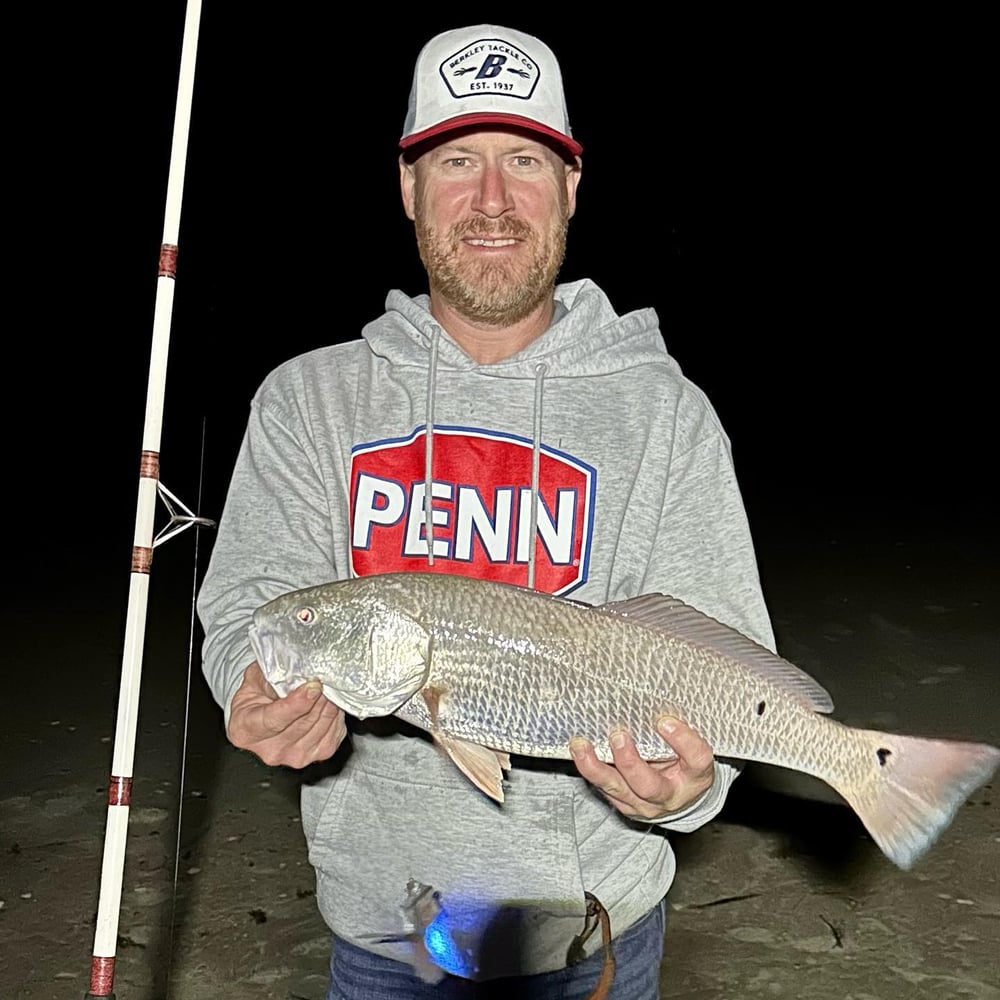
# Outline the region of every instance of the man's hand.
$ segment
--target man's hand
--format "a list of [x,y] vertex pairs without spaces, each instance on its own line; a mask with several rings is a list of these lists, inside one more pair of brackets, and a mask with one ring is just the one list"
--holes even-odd
[[677,756],[661,761],[645,761],[639,755],[631,735],[623,730],[610,735],[614,765],[606,764],[599,760],[590,742],[582,738],[570,740],[570,749],[579,773],[602,792],[615,808],[627,817],[650,820],[683,809],[708,790],[714,782],[714,755],[711,747],[695,730],[671,716],[658,720],[657,729]]
[[346,736],[346,727],[343,711],[324,696],[320,681],[310,681],[295,689],[282,699],[266,680],[258,664],[254,661],[245,671],[243,680],[232,699],[227,736],[236,747],[251,751],[267,764],[300,768],[317,761],[326,760],[334,754]]

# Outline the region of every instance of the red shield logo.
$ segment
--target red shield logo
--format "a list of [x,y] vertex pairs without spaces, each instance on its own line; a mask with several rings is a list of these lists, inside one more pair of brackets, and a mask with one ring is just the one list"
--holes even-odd
[[[422,427],[406,438],[360,444],[353,449],[351,476],[351,548],[353,573],[360,575],[406,570],[431,570],[526,585],[532,516],[532,443],[529,439],[473,428],[433,427],[432,530],[428,531],[425,504],[425,433]],[[543,445],[540,449],[535,549],[535,588],[555,594],[565,594],[587,581],[597,472],[585,462]],[[428,566],[428,545],[433,540],[434,563]]]

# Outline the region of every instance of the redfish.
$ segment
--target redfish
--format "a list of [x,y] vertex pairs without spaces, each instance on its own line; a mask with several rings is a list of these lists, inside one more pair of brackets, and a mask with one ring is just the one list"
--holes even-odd
[[569,740],[580,735],[593,742],[598,758],[611,762],[610,734],[626,728],[645,760],[667,759],[673,752],[654,728],[659,717],[673,715],[694,727],[721,757],[760,762],[800,771],[825,781],[851,806],[883,853],[900,868],[909,869],[949,825],[962,803],[993,774],[1000,760],[1000,749],[984,743],[928,738],[850,727],[831,718],[832,698],[810,675],[733,629],[672,597],[655,593],[597,607],[513,585],[439,573],[400,572],[334,582],[285,594],[257,609],[249,634],[264,675],[280,695],[316,677],[330,700],[357,718],[392,714],[425,730],[480,790],[502,803],[510,754],[569,759]]

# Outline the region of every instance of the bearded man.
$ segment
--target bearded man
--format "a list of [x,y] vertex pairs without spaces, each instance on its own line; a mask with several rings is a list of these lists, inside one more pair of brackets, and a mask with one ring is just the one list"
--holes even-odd
[[[395,719],[359,722],[327,698],[314,680],[279,698],[255,660],[246,632],[255,608],[283,592],[358,575],[413,570],[488,578],[600,604],[651,592],[670,593],[773,649],[773,637],[726,435],[710,403],[668,354],[652,308],[619,316],[602,290],[588,278],[557,284],[582,171],[582,147],[570,131],[559,64],[549,46],[530,34],[495,25],[477,25],[438,34],[419,52],[400,147],[400,192],[428,278],[428,295],[388,294],[385,313],[365,327],[359,339],[299,356],[274,370],[257,391],[198,606],[205,632],[204,673],[225,713],[228,739],[270,764],[299,768],[333,758],[326,777],[302,783],[302,820],[317,881],[317,902],[334,938],[328,1000],[504,997],[650,1000],[658,995],[668,889],[676,871],[669,833],[694,830],[718,814],[737,771],[681,720],[665,715],[654,722],[676,756],[651,763],[640,759],[628,731],[608,733],[614,760],[600,761],[588,739],[571,741],[572,762],[512,758],[502,806],[482,796],[422,732]],[[601,918],[604,933],[586,933]]]

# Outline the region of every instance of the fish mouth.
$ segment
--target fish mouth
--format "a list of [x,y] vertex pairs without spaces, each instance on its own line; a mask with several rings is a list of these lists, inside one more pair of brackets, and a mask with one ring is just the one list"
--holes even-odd
[[249,641],[258,663],[266,679],[280,696],[286,696],[298,683],[299,666],[297,657],[276,639],[275,635],[255,624],[251,624],[248,630]]
[[265,637],[256,624],[252,624],[248,630],[248,636],[251,647],[256,657],[258,663],[265,672],[271,661],[273,647],[273,643],[270,636]]

